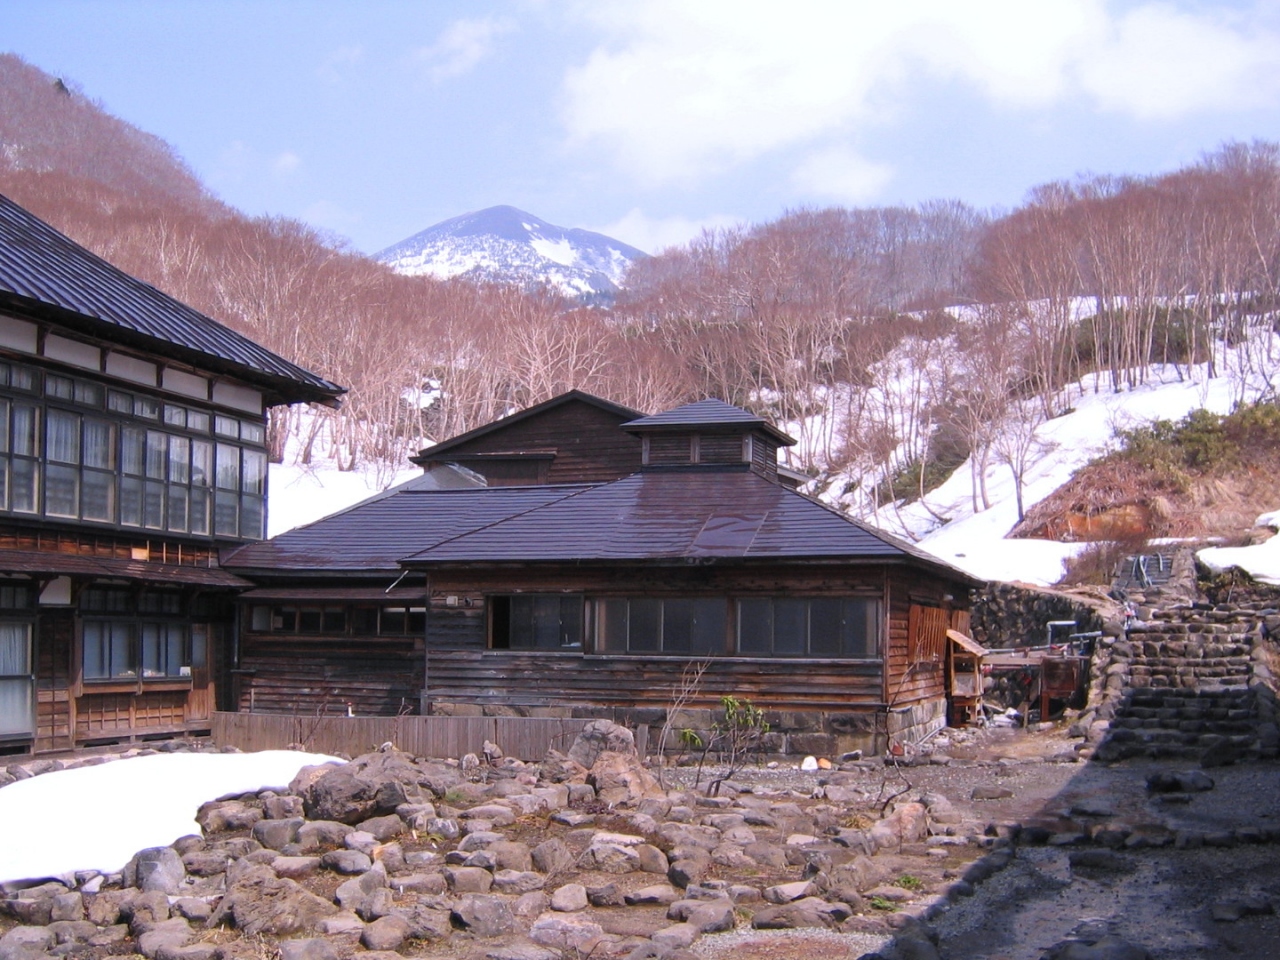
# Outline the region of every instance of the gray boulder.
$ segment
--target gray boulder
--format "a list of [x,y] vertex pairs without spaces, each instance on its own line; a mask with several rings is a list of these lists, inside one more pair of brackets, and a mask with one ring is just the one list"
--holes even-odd
[[177,895],[186,876],[186,869],[176,850],[171,847],[156,847],[139,851],[124,868],[122,884],[127,887],[135,887],[145,892],[156,891],[169,895]]
[[517,922],[506,900],[497,896],[469,895],[463,897],[459,903],[452,909],[451,918],[454,923],[476,936],[485,938],[500,936],[516,932],[518,928]]

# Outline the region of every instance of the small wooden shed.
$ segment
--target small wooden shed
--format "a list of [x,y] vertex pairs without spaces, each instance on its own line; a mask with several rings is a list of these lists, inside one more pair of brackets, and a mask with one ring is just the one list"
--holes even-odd
[[989,651],[960,631],[948,629],[946,633],[948,640],[946,679],[949,726],[963,726],[973,721],[980,710],[983,691],[983,659]]

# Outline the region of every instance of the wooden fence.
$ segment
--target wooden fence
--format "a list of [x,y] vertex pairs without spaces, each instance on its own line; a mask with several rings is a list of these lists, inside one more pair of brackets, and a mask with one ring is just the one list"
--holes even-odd
[[[399,749],[417,756],[440,758],[459,758],[470,752],[480,755],[486,739],[499,746],[505,755],[525,760],[541,760],[551,747],[564,753],[589,720],[548,718],[414,716],[391,717],[320,717],[228,712],[218,712],[213,715],[212,736],[216,743],[250,751],[299,747],[312,752],[355,756],[375,749],[389,741]],[[637,750],[644,757],[648,746],[648,727],[635,730]]]

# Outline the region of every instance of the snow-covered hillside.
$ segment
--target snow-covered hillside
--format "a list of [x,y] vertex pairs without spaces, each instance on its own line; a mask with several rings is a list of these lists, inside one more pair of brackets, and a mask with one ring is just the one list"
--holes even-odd
[[[1023,476],[1023,509],[1029,509],[1066,483],[1080,467],[1116,447],[1116,434],[1159,419],[1177,420],[1198,408],[1227,414],[1235,404],[1274,395],[1274,371],[1247,374],[1226,350],[1216,364],[1217,376],[1211,376],[1208,364],[1190,367],[1154,366],[1146,371],[1145,383],[1133,389],[1113,393],[1097,375],[1068,386],[1063,395],[1069,412],[1041,423],[1034,430]],[[886,504],[863,518],[873,525],[909,540],[940,559],[983,578],[1051,585],[1065,574],[1064,563],[1087,544],[1004,538],[1018,522],[1013,469],[993,457],[984,471],[975,471],[971,458],[958,467],[945,482],[916,502]],[[838,481],[827,486],[821,497],[843,507]],[[1267,563],[1259,549],[1253,554],[1233,554],[1227,559],[1248,568],[1251,557]],[[989,507],[984,509],[979,491],[983,472]],[[1273,335],[1272,356],[1280,357],[1280,337]]]
[[504,204],[443,221],[378,253],[375,257],[403,275],[431,275],[443,279],[462,276],[474,280],[517,284],[523,287],[545,285],[567,296],[586,298],[610,297],[616,292],[628,267],[646,253],[600,233],[557,226],[516,208]]

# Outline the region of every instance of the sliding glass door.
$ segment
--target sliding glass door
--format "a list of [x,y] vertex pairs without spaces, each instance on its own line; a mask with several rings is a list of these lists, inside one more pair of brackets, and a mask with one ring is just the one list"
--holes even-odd
[[12,622],[0,622],[0,738],[12,738],[30,736],[34,731],[34,680],[32,660],[32,629],[30,623]]

